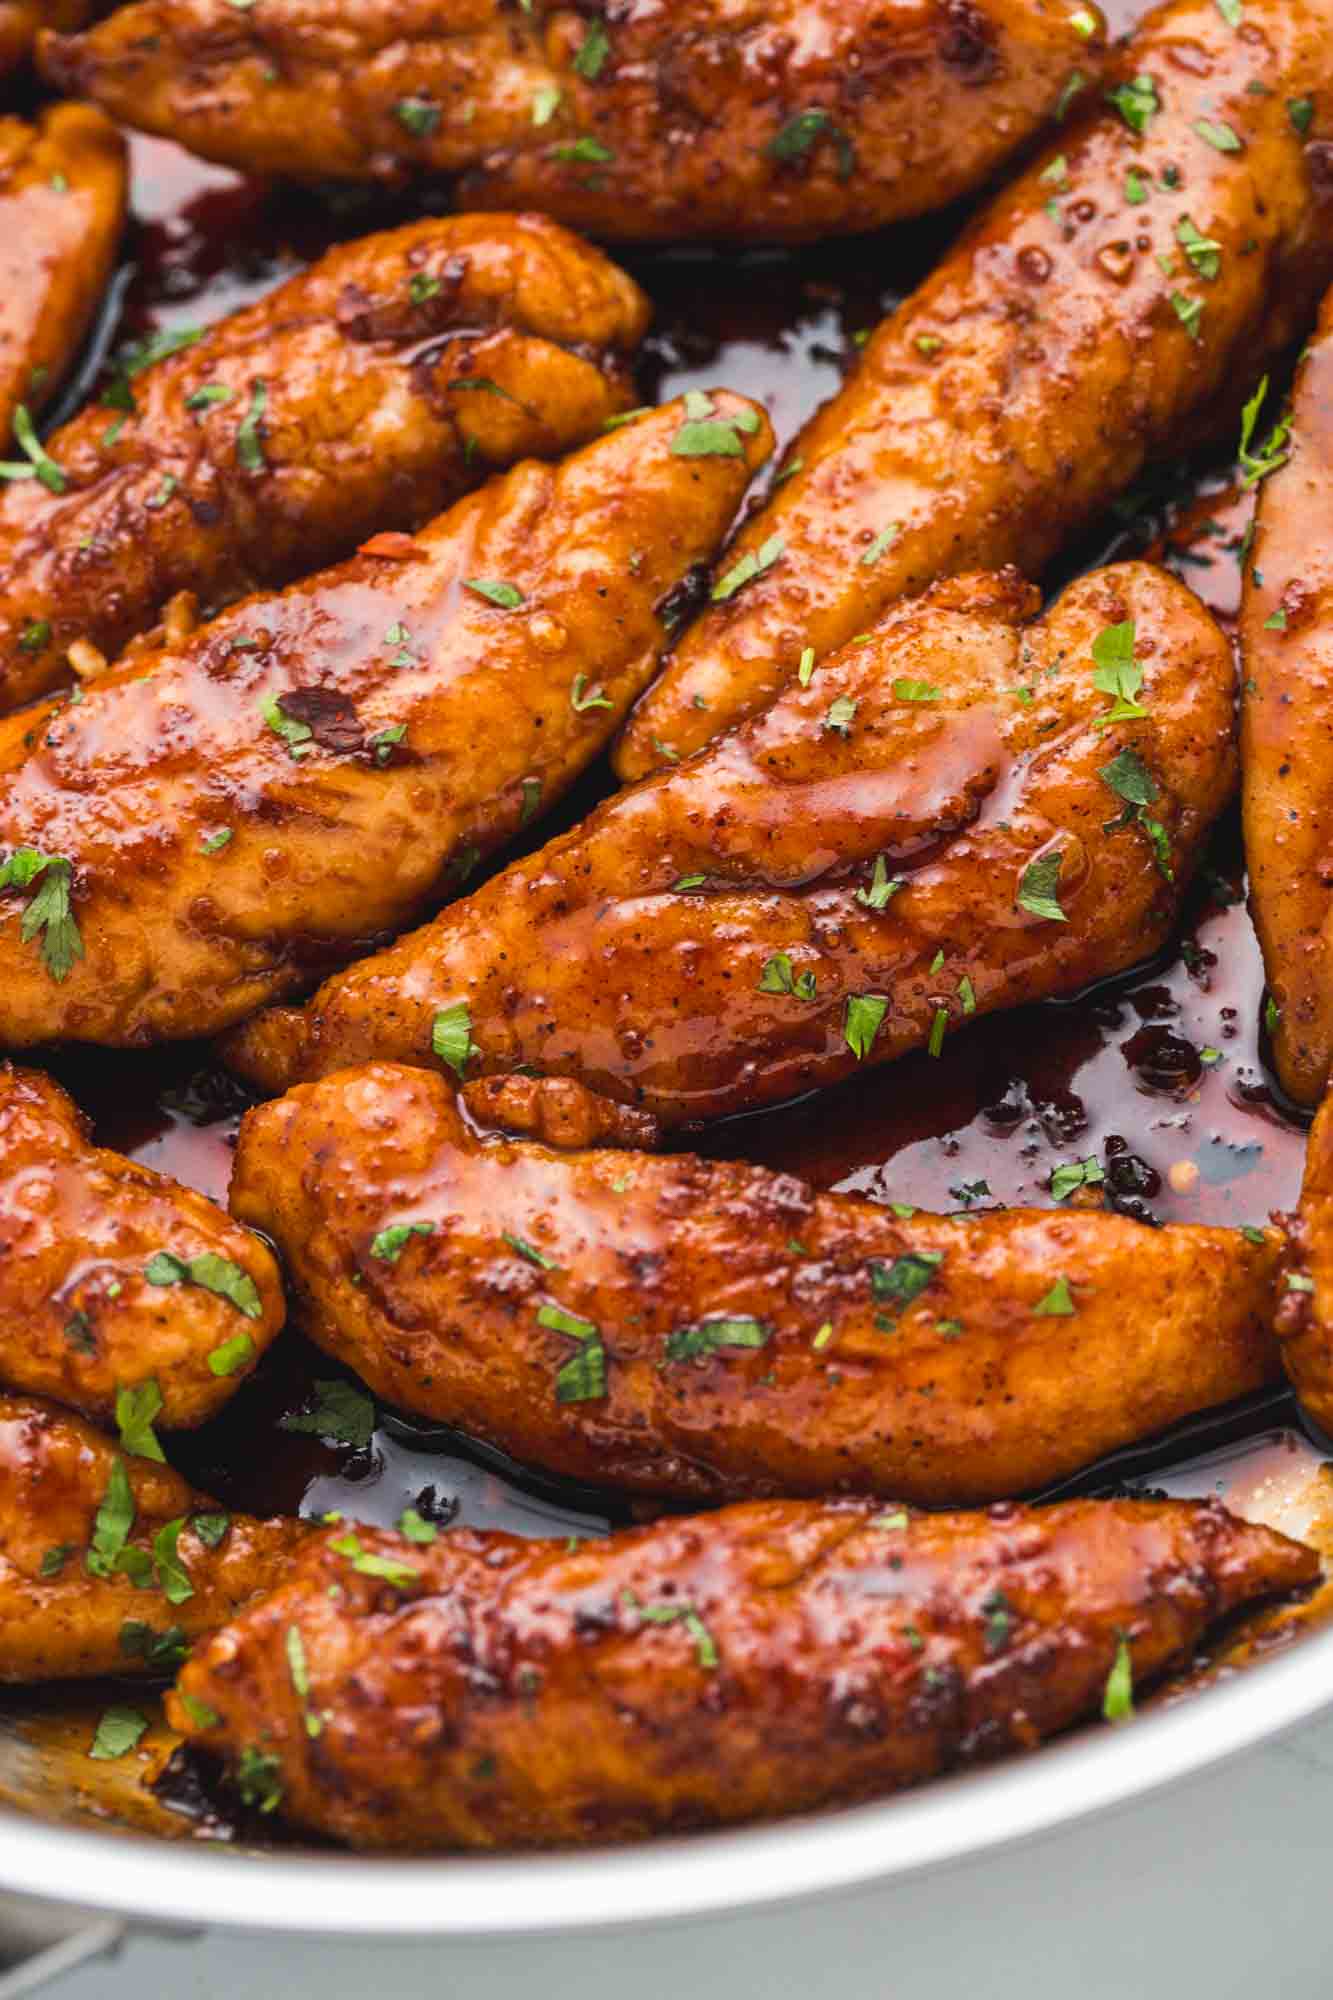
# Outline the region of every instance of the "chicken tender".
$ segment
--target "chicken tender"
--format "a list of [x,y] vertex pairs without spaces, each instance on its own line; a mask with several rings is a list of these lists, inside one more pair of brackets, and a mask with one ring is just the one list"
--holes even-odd
[[1241,616],[1244,680],[1242,747],[1244,828],[1252,913],[1261,941],[1268,984],[1278,1011],[1272,1026],[1272,1052],[1281,1084],[1297,1102],[1314,1106],[1324,1097],[1333,1061],[1333,552],[1333,292],[1296,378],[1291,413],[1266,438],[1259,423],[1248,454],[1252,479],[1273,468],[1260,489],[1252,558],[1245,568]]
[[926,1505],[973,1504],[1040,1488],[1179,1419],[1257,1389],[1280,1372],[1270,1328],[1277,1300],[1281,1236],[1181,1225],[1152,1230],[1116,1214],[1015,1209],[960,1218],[889,1210],[746,1164],[476,1139],[443,1077],[380,1064],[346,1071],[250,1112],[243,1122],[230,1198],[234,1212],[278,1243],[314,1340],[395,1405],[447,1423],[554,1474],[679,1501],[867,1491]]
[[123,1391],[168,1429],[203,1423],[227,1401],[282,1328],[286,1309],[278,1270],[267,1248],[205,1197],[90,1141],[85,1122],[63,1090],[45,1075],[0,1063],[0,1382],[10,1389],[51,1396],[106,1424],[115,1421]]
[[892,610],[875,632],[794,681],[768,712],[690,760],[607,801],[589,819],[393,947],[325,983],[306,1007],[261,1014],[228,1041],[227,1059],[268,1091],[376,1057],[487,1074],[525,1067],[575,1078],[672,1126],[768,1104],[925,1045],[935,1054],[976,1015],[1078,988],[1143,960],[1165,941],[1206,830],[1234,781],[1234,673],[1228,644],[1196,598],[1164,571],[1129,563],[1084,577],[1035,623],[1036,594],[1014,574],[951,580]]
[[574,1546],[454,1529],[423,1547],[381,1530],[339,1527],[312,1541],[283,1585],[196,1649],[167,1705],[172,1724],[231,1765],[245,1798],[294,1822],[364,1847],[505,1847],[600,1842],[762,1818],[888,1793],[957,1765],[1027,1748],[1099,1709],[1126,1713],[1131,1690],[1189,1654],[1215,1622],[1251,1600],[1310,1586],[1320,1572],[1315,1551],[1228,1514],[1217,1502],[1088,1501],[969,1514],[919,1515],[862,1501],[780,1502],[735,1507],[713,1516],[670,1520]]
[[221,1625],[258,1593],[275,1588],[290,1570],[291,1559],[310,1531],[299,1521],[230,1515],[167,1467],[124,1455],[85,1422],[40,1400],[0,1396],[0,1682],[21,1682],[174,1669],[191,1641]]
[[[0,402],[0,446],[6,448],[0,514],[32,485],[41,493],[40,450],[31,417],[49,401],[80,349],[109,279],[125,222],[127,194],[125,143],[105,115],[87,105],[55,104],[33,122],[0,117]],[[28,652],[37,649],[37,634],[25,627]],[[4,23],[0,17],[0,73],[3,69]],[[0,653],[8,650],[15,640],[0,639]]]
[[572,1079],[517,1074],[479,1077],[463,1084],[460,1097],[475,1127],[539,1139],[546,1145],[568,1150],[604,1145],[654,1151],[661,1142],[660,1126],[651,1114],[594,1093]]
[[250,598],[181,645],[134,661],[96,681],[78,704],[52,705],[0,721],[0,911],[0,1047],[68,1038],[120,1046],[218,1031],[421,916],[461,881],[473,864],[557,798],[600,751],[651,673],[697,567],[713,553],[772,437],[761,411],[738,396],[695,394],[619,428],[553,468],[528,461],[458,504],[415,538],[380,535],[356,559],[275,596]]
[[1276,1323],[1283,1361],[1306,1414],[1326,1432],[1333,1435],[1333,1099],[1326,1098],[1314,1120],[1308,1142],[1298,1212],[1288,1220],[1290,1244],[1283,1281],[1283,1294]]
[[1055,112],[1074,70],[1085,84],[1100,75],[1106,46],[1101,12],[1066,0],[773,0],[762,6],[726,0],[674,0],[669,8],[555,4],[547,0],[373,0],[270,0],[243,10],[232,0],[151,0],[126,7],[85,38],[43,38],[46,72],[64,88],[95,98],[127,124],[173,137],[203,156],[255,173],[367,181],[430,172],[458,175],[462,203],[537,207],[609,239],[816,239],[832,231],[864,230],[942,205],[981,183]]
[[915,294],[877,330],[845,386],[796,439],[768,504],[749,518],[720,566],[711,601],[633,717],[614,758],[620,775],[630,780],[692,751],[764,704],[795,674],[807,647],[819,658],[868,628],[889,602],[943,575],[1015,562],[1030,576],[1154,458],[1254,378],[1262,360],[1299,335],[1333,269],[1333,0],[1247,0],[1239,27],[1211,0],[1174,0],[1148,17],[1119,59],[1109,103],[1061,136],[976,221]]
[[255,589],[277,587],[348,555],[375,531],[413,531],[497,469],[531,455],[554,458],[592,437],[632,400],[628,361],[647,324],[648,302],[633,282],[594,250],[538,216],[432,219],[341,246],[263,299],[198,335],[167,335],[139,350],[111,393],[116,407],[90,406],[47,441],[49,472],[11,486],[0,501],[0,709],[36,697],[66,675],[70,643],[110,656],[153,625],[171,598],[187,589],[209,613]]

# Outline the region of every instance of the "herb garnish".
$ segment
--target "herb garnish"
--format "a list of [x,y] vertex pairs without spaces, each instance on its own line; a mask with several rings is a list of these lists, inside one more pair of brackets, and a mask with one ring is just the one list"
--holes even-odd
[[315,1381],[316,1405],[312,1411],[286,1415],[279,1420],[279,1428],[289,1432],[313,1435],[358,1449],[368,1445],[375,1429],[376,1417],[375,1406],[369,1395],[340,1378]]
[[1115,1658],[1105,1683],[1102,1708],[1104,1719],[1110,1723],[1118,1723],[1131,1718],[1134,1714],[1132,1657],[1127,1640],[1122,1633],[1119,1638]]
[[827,110],[815,107],[798,113],[788,120],[762,149],[766,157],[783,164],[801,159],[823,138],[827,137],[836,149],[838,161],[838,178],[847,180],[855,168],[855,152],[852,143],[835,123]]
[[661,1625],[681,1623],[694,1643],[698,1665],[707,1670],[717,1669],[719,1662],[717,1645],[696,1608],[688,1602],[644,1604],[632,1590],[623,1590],[621,1603],[642,1622]]
[[1271,430],[1264,444],[1257,451],[1251,450],[1260,413],[1268,392],[1269,377],[1265,374],[1253,395],[1243,407],[1240,439],[1237,456],[1243,471],[1242,486],[1249,488],[1286,463],[1290,454],[1287,448],[1291,429],[1291,418],[1289,413],[1281,417]]
[[1062,1163],[1053,1170],[1050,1183],[1051,1194],[1057,1202],[1062,1202],[1079,1187],[1099,1185],[1105,1181],[1104,1170],[1095,1157],[1090,1156],[1081,1161]]
[[1134,656],[1136,630],[1134,620],[1129,620],[1103,628],[1093,641],[1091,653],[1094,662],[1093,683],[1098,690],[1114,697],[1113,707],[1097,719],[1095,725],[1099,730],[1119,721],[1146,719],[1148,711],[1136,701],[1144,682],[1143,669]]
[[771,1338],[772,1330],[767,1323],[751,1315],[734,1315],[705,1320],[677,1330],[668,1335],[665,1346],[666,1359],[670,1362],[691,1360],[715,1354],[725,1348],[762,1349]]
[[122,1447],[131,1454],[160,1463],[166,1463],[164,1453],[152,1427],[163,1406],[163,1398],[156,1378],[149,1378],[135,1386],[117,1388],[115,1415]]
[[1076,1310],[1071,1294],[1068,1278],[1059,1276],[1050,1289],[1031,1309],[1035,1316],[1072,1316]]
[[1108,100],[1119,111],[1126,124],[1137,134],[1143,135],[1150,120],[1161,108],[1154,81],[1150,76],[1141,74],[1105,94]]
[[1058,900],[1057,892],[1064,851],[1056,849],[1030,862],[1021,875],[1016,901],[1018,905],[1040,918],[1060,922],[1069,921]]
[[14,435],[25,455],[24,461],[0,462],[0,479],[10,481],[24,480],[35,477],[52,493],[58,496],[65,492],[67,484],[66,475],[47,453],[37,437],[30,413],[25,405],[19,404],[13,418]]
[[163,1287],[181,1284],[199,1287],[225,1299],[248,1318],[259,1319],[263,1311],[261,1296],[253,1279],[236,1263],[213,1252],[206,1252],[187,1260],[165,1250],[157,1252],[145,1268],[144,1275],[150,1284]]
[[134,1749],[148,1729],[148,1719],[138,1711],[127,1706],[117,1705],[105,1709],[99,1721],[88,1755],[94,1760],[115,1760]]
[[70,906],[72,863],[64,856],[44,854],[33,848],[18,848],[0,867],[0,891],[11,887],[26,888],[36,881],[40,884],[26,906],[20,922],[20,939],[27,943],[41,932],[41,956],[48,972],[58,984],[64,981],[76,960],[85,956],[82,938]]
[[434,1231],[435,1225],[432,1221],[417,1221],[409,1223],[394,1224],[381,1229],[373,1238],[370,1245],[370,1256],[395,1265],[413,1236],[429,1237]]
[[557,1403],[602,1399],[607,1393],[606,1351],[597,1325],[557,1306],[543,1305],[537,1312],[538,1324],[581,1342],[581,1351],[558,1370],[555,1381]]
[[1099,776],[1125,803],[1123,811],[1112,820],[1103,824],[1103,831],[1111,832],[1137,821],[1148,835],[1158,869],[1167,881],[1175,879],[1171,863],[1169,838],[1162,823],[1149,814],[1148,809],[1161,795],[1160,787],[1144,761],[1133,748],[1126,748],[1099,771]]
[[857,889],[854,893],[854,899],[868,908],[878,911],[884,909],[892,896],[905,885],[905,878],[900,876],[892,878],[888,877],[887,866],[884,855],[876,855],[870,887]]
[[888,1265],[877,1259],[870,1260],[868,1267],[872,1297],[879,1302],[887,1301],[900,1306],[912,1303],[933,1281],[943,1257],[943,1252],[905,1252]]
[[463,587],[484,599],[496,607],[508,610],[519,608],[525,601],[524,593],[508,581],[482,578],[463,578]]
[[432,1025],[432,1049],[437,1058],[462,1078],[469,1062],[479,1052],[471,1039],[471,1017],[468,1003],[460,1002],[435,1014]]
[[586,80],[593,81],[599,76],[611,49],[610,39],[604,21],[595,17],[589,24],[583,40],[572,60],[572,68]]
[[727,601],[748,583],[767,572],[779,559],[785,547],[784,539],[779,533],[768,538],[756,552],[746,552],[712,588],[711,600],[715,602]]
[[757,990],[766,993],[791,994],[803,1000],[813,1000],[816,996],[816,974],[808,970],[794,977],[791,957],[786,953],[776,953],[768,959],[763,968]]

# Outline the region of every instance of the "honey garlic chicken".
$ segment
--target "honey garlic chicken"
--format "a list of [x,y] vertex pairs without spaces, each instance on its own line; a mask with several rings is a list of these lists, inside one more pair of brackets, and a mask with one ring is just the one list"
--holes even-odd
[[1038,1489],[1179,1419],[1258,1389],[1279,1371],[1270,1328],[1278,1297],[1279,1235],[1177,1225],[1153,1231],[1116,1214],[1016,1209],[959,1218],[889,1210],[750,1165],[476,1139],[448,1083],[422,1070],[379,1065],[345,1071],[250,1112],[243,1123],[231,1193],[233,1211],[279,1244],[310,1335],[389,1403],[447,1423],[550,1473],[678,1501],[866,1491],[928,1505],[976,1503]]
[[62,33],[69,33],[85,26],[97,10],[91,0],[0,0],[0,77],[6,76],[26,60],[31,53],[39,31],[46,29]]
[[811,648],[818,659],[869,627],[888,602],[942,575],[1014,562],[1031,576],[1154,457],[1172,450],[1251,383],[1263,359],[1300,335],[1333,266],[1333,0],[1247,0],[1239,27],[1211,0],[1175,0],[1150,15],[1120,57],[1109,101],[1060,136],[975,222],[919,289],[874,334],[847,383],[792,443],[783,478],[722,559],[709,604],[633,717],[615,757],[621,777],[633,778],[691,751],[767,703]]
[[[17,118],[0,118],[0,406],[0,447],[7,490],[0,509],[31,482],[40,486],[42,455],[31,419],[47,403],[77,355],[108,281],[127,215],[125,144],[110,120],[89,106],[57,103],[31,124]],[[4,23],[0,8],[0,71],[3,67]]]
[[230,1515],[167,1467],[125,1455],[84,1421],[39,1400],[0,1396],[0,1682],[22,1682],[147,1671],[163,1674],[178,1664],[189,1641],[220,1626],[257,1593],[273,1589],[289,1573],[292,1557],[310,1531],[298,1521]]
[[1206,829],[1228,796],[1234,774],[1233,668],[1226,640],[1195,598],[1165,571],[1133,563],[1085,576],[1035,622],[1036,593],[1013,574],[952,580],[894,608],[874,632],[796,680],[766,713],[693,758],[605,802],[583,823],[389,949],[328,980],[306,1007],[262,1013],[228,1040],[228,1061],[270,1092],[353,1063],[380,1058],[483,1074],[526,1068],[575,1078],[672,1126],[773,1102],[924,1045],[937,1053],[975,1015],[1079,988],[1148,957],[1165,939]]
[[538,216],[431,219],[335,248],[311,269],[200,335],[163,335],[135,349],[108,395],[115,407],[91,405],[48,440],[43,475],[10,486],[0,503],[0,709],[41,694],[68,673],[66,651],[77,641],[74,664],[86,673],[151,626],[178,592],[211,612],[254,588],[275,587],[348,555],[374,532],[415,530],[483,478],[527,456],[555,457],[592,437],[632,400],[628,361],[647,324],[647,303],[635,284],[597,252]]
[[1321,1102],[1333,1067],[1333,659],[1333,300],[1331,293],[1296,378],[1291,410],[1266,437],[1257,419],[1248,455],[1250,479],[1261,479],[1252,558],[1245,568],[1241,630],[1244,665],[1242,756],[1245,845],[1251,905],[1277,1018],[1271,1020],[1272,1052],[1281,1084],[1294,1100],[1310,1106]]
[[[51,1396],[107,1424],[130,1409],[169,1428],[197,1426],[225,1404],[282,1327],[285,1309],[278,1271],[268,1249],[205,1197],[88,1140],[84,1121],[64,1091],[43,1073],[0,1065],[0,1380],[7,1388]],[[140,1448],[161,1455],[150,1430],[136,1422]]]
[[252,1801],[301,1825],[368,1848],[498,1847],[600,1842],[762,1818],[888,1793],[964,1763],[1027,1747],[1099,1710],[1127,1713],[1131,1690],[1187,1657],[1215,1622],[1253,1600],[1310,1586],[1320,1573],[1316,1552],[1205,1502],[1121,1500],[926,1516],[862,1501],[758,1503],[571,1544],[454,1529],[424,1547],[382,1530],[337,1528],[312,1539],[283,1585],[196,1649],[167,1705],[170,1720],[203,1749],[226,1758]]
[[122,1045],[215,1032],[416,918],[460,881],[472,863],[551,803],[594,758],[650,676],[697,567],[713,553],[772,437],[765,418],[741,397],[694,393],[615,430],[553,468],[529,461],[458,504],[416,537],[379,536],[354,560],[275,596],[250,598],[179,646],[137,658],[93,683],[78,703],[53,703],[0,722],[0,847],[10,920],[0,924],[0,1042],[13,1046],[65,1038]]
[[1333,1097],[1326,1097],[1310,1129],[1298,1213],[1288,1220],[1291,1245],[1283,1281],[1284,1293],[1276,1323],[1283,1361],[1306,1414],[1325,1432],[1333,1435]]
[[457,176],[461,204],[537,207],[605,238],[814,239],[833,231],[867,229],[944,204],[981,183],[1056,111],[1076,64],[1085,81],[1099,76],[1106,42],[1100,11],[1072,0],[775,0],[760,7],[727,0],[674,0],[670,8],[469,0],[274,0],[243,9],[233,0],[140,0],[82,38],[43,38],[45,70],[62,87],[100,102],[127,124],[169,136],[204,156],[260,175],[377,180],[427,172]]

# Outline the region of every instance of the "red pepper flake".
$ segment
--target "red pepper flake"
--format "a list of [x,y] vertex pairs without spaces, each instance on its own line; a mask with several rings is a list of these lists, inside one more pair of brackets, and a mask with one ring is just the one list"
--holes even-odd
[[358,554],[394,560],[414,560],[424,553],[411,535],[400,532],[389,531],[376,534],[359,547]]

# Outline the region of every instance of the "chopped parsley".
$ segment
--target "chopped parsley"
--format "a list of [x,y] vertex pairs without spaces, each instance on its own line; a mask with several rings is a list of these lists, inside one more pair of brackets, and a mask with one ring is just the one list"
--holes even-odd
[[843,1030],[846,1043],[858,1060],[864,1060],[870,1052],[889,1006],[888,997],[874,994],[848,996]]
[[877,563],[899,534],[901,523],[892,523],[876,536],[860,558],[861,565],[869,567]]
[[753,1316],[741,1315],[707,1319],[668,1334],[665,1346],[666,1359],[670,1362],[691,1360],[715,1354],[725,1348],[762,1349],[771,1338],[772,1330],[768,1324]]
[[503,1241],[520,1256],[533,1265],[544,1270],[555,1270],[560,1268],[556,1261],[548,1257],[527,1240],[508,1231],[502,1231],[501,1236]]
[[782,555],[785,545],[784,539],[779,533],[768,538],[757,551],[746,552],[712,588],[711,601],[722,602],[730,599],[747,584],[764,574],[774,566]]
[[556,1399],[560,1404],[605,1398],[607,1391],[606,1351],[597,1325],[556,1306],[544,1305],[537,1312],[538,1325],[578,1340],[581,1352],[560,1367],[555,1379]]
[[237,1788],[243,1803],[266,1815],[276,1811],[282,1802],[281,1766],[279,1758],[273,1754],[260,1751],[256,1746],[246,1745],[237,1762],[235,1776]]
[[149,1727],[148,1719],[136,1709],[121,1705],[113,1705],[102,1712],[88,1754],[93,1760],[116,1760],[135,1748]]
[[375,1430],[376,1414],[373,1400],[363,1391],[340,1378],[315,1381],[316,1403],[312,1411],[285,1415],[279,1421],[279,1428],[289,1432],[312,1435],[361,1450],[368,1445]]
[[422,139],[431,137],[439,128],[442,114],[438,105],[422,97],[410,97],[398,101],[394,108],[396,117],[405,130],[415,138]]
[[927,1047],[927,1052],[930,1057],[937,1059],[941,1056],[949,1019],[947,1007],[939,1006],[934,1011]]
[[896,1257],[889,1265],[878,1259],[869,1260],[868,1268],[872,1298],[881,1303],[889,1302],[900,1307],[912,1303],[933,1282],[944,1253],[933,1252],[909,1252]]
[[1169,839],[1162,823],[1149,814],[1148,809],[1160,796],[1160,786],[1143,760],[1133,748],[1125,748],[1099,771],[1100,778],[1126,803],[1117,818],[1103,824],[1103,831],[1111,832],[1136,822],[1142,826],[1150,841],[1159,870],[1167,881],[1175,879],[1171,863]]
[[482,578],[464,578],[462,586],[496,607],[508,610],[519,608],[525,601],[524,593],[511,583],[501,580]]
[[179,1535],[187,1523],[183,1515],[166,1523],[158,1532],[153,1541],[153,1561],[158,1583],[171,1604],[182,1604],[194,1595],[194,1589],[178,1553]]
[[404,1538],[418,1545],[429,1545],[437,1539],[439,1530],[436,1525],[423,1517],[414,1506],[407,1506],[400,1515],[395,1525]]
[[1233,128],[1224,121],[1202,118],[1194,121],[1193,128],[1196,134],[1217,150],[1226,153],[1234,153],[1243,150],[1243,142]]
[[1018,905],[1036,916],[1050,921],[1067,922],[1068,918],[1060,905],[1057,894],[1063,858],[1063,850],[1055,850],[1030,862],[1021,875],[1016,901]]
[[1094,1157],[1090,1156],[1080,1161],[1062,1163],[1053,1170],[1050,1183],[1050,1190],[1055,1200],[1062,1203],[1077,1188],[1102,1184],[1105,1179],[1104,1169]]
[[571,142],[564,142],[552,148],[552,158],[564,163],[603,163],[611,161],[615,156],[612,150],[593,137],[584,135]]
[[611,49],[610,39],[602,19],[594,18],[589,24],[583,40],[572,61],[572,67],[583,78],[590,81],[596,80],[603,68]]
[[1113,707],[1097,719],[1095,726],[1100,729],[1120,721],[1146,719],[1148,711],[1137,701],[1144,679],[1143,669],[1135,658],[1136,627],[1133,619],[1103,628],[1093,641],[1091,653],[1094,664],[1093,683],[1098,690],[1114,696]]
[[1267,438],[1257,451],[1252,449],[1259,417],[1268,392],[1269,378],[1265,374],[1253,395],[1243,407],[1240,438],[1237,457],[1243,471],[1242,486],[1251,488],[1288,461],[1291,424],[1290,414],[1282,416],[1270,431]]
[[923,680],[900,677],[892,682],[892,693],[896,700],[917,703],[933,702],[941,697],[941,689]]
[[1200,327],[1203,304],[1202,300],[1192,299],[1177,290],[1170,293],[1170,303],[1175,314],[1189,338],[1196,342],[1201,338]]
[[548,84],[539,87],[534,93],[532,100],[532,124],[539,128],[548,124],[560,105],[563,93],[557,85]]
[[587,674],[580,673],[575,676],[570,689],[570,705],[577,714],[596,709],[611,709],[615,705],[599,685],[589,690]]
[[222,828],[209,835],[201,836],[200,851],[208,856],[218,852],[230,842],[233,837],[233,828]]
[[859,704],[857,699],[846,695],[837,697],[827,711],[822,721],[822,727],[847,739]]
[[854,893],[855,900],[870,909],[878,911],[884,909],[893,895],[905,885],[905,878],[900,876],[889,878],[885,857],[881,854],[876,856],[870,887],[857,889]]
[[794,976],[791,958],[787,953],[776,953],[768,959],[763,968],[757,990],[766,993],[790,994],[808,1002],[816,998],[816,978],[811,970]]
[[800,160],[824,137],[835,146],[838,162],[838,178],[847,180],[855,168],[855,152],[852,143],[835,123],[827,110],[816,106],[798,113],[784,123],[778,131],[762,148],[765,156],[783,165]]
[[1290,121],[1295,131],[1302,136],[1308,131],[1312,121],[1314,109],[1313,97],[1304,96],[1287,100],[1287,110]]
[[152,1426],[163,1406],[163,1398],[156,1378],[149,1378],[135,1386],[117,1388],[115,1414],[121,1445],[129,1454],[165,1464],[165,1456]]
[[242,468],[249,472],[261,472],[267,469],[261,426],[268,402],[268,389],[266,381],[258,380],[253,383],[250,406],[236,434],[236,458]]
[[1175,233],[1188,261],[1201,278],[1207,281],[1215,280],[1219,274],[1221,245],[1216,241],[1203,236],[1189,217],[1184,215],[1178,222]]
[[58,983],[64,982],[75,962],[85,956],[82,937],[70,906],[72,863],[66,856],[46,855],[35,848],[17,848],[0,867],[0,889],[29,887],[35,882],[39,885],[25,907],[20,923],[20,939],[26,943],[41,934],[40,952],[48,973]]
[[1034,1316],[1073,1316],[1076,1310],[1072,1297],[1068,1279],[1063,1275],[1058,1277],[1049,1290],[1032,1308]]
[[95,1515],[90,1545],[85,1556],[85,1568],[90,1575],[105,1578],[113,1574],[124,1552],[135,1517],[135,1504],[124,1460],[117,1457],[113,1464],[103,1498]]
[[432,1025],[432,1049],[437,1058],[462,1078],[471,1059],[479,1052],[471,1038],[471,1017],[468,1003],[460,1002],[435,1014]]
[[706,1670],[715,1670],[719,1664],[719,1654],[715,1641],[697,1610],[690,1602],[645,1604],[629,1589],[622,1593],[622,1605],[642,1622],[660,1625],[681,1623],[695,1645],[697,1663]]
[[66,475],[45,450],[37,436],[30,413],[25,405],[19,404],[13,416],[13,433],[25,456],[22,461],[0,463],[0,479],[12,481],[36,477],[51,493],[58,496],[65,492],[67,484]]
[[286,743],[290,757],[296,761],[309,754],[312,747],[313,729],[309,723],[287,715],[281,706],[281,697],[270,692],[261,699],[259,706],[260,715],[269,728]]
[[164,1287],[180,1284],[196,1286],[225,1299],[248,1318],[255,1319],[262,1317],[263,1308],[260,1294],[254,1280],[236,1263],[214,1252],[206,1252],[187,1260],[165,1250],[156,1253],[145,1268],[144,1275],[150,1284]]
[[1152,77],[1141,74],[1106,93],[1107,100],[1115,107],[1131,130],[1140,135],[1144,134],[1150,120],[1162,107]]
[[49,620],[31,620],[20,633],[18,643],[21,651],[31,654],[40,653],[50,641],[52,628]]
[[1118,1723],[1131,1718],[1134,1713],[1132,1655],[1127,1641],[1123,1634],[1119,1637],[1115,1657],[1106,1679],[1103,1696],[1102,1711],[1105,1720],[1110,1723]]
[[377,1259],[395,1265],[413,1236],[427,1237],[434,1233],[435,1224],[430,1221],[417,1221],[409,1223],[394,1224],[380,1230],[374,1237],[370,1245],[370,1254]]
[[256,1349],[250,1336],[242,1331],[210,1351],[207,1357],[208,1367],[216,1377],[229,1377],[255,1359]]

